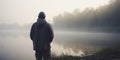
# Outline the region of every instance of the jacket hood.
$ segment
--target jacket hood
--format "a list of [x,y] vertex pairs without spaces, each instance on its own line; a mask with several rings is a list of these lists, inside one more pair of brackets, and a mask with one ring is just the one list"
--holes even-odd
[[47,20],[43,19],[38,18],[36,23],[37,25],[41,24],[45,24],[47,22],[45,21]]
[[40,12],[38,16],[38,18],[45,19],[46,16],[44,12]]

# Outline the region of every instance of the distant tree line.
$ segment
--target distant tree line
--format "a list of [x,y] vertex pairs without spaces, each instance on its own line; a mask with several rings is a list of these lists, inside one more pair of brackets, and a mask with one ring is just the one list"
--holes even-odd
[[74,10],[72,13],[66,12],[64,14],[60,14],[60,15],[54,17],[53,19],[55,24],[54,25],[55,28],[58,29],[76,29],[80,30],[79,29],[83,30],[92,31],[98,31],[102,30],[100,31],[113,32],[120,32],[120,10],[119,5],[120,7],[120,1],[118,0],[112,0],[109,5],[102,6],[95,10],[96,9],[88,8],[86,9],[82,12],[81,13],[79,9]]

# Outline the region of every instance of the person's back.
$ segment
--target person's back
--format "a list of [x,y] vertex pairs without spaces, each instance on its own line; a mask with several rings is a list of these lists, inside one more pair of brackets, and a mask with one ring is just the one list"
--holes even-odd
[[52,42],[53,38],[53,32],[51,27],[50,24],[45,21],[45,16],[44,12],[40,12],[40,14],[39,14],[37,22],[35,22],[32,26],[30,35],[31,39],[33,42],[33,47],[36,52],[36,60],[42,60],[43,57],[44,59],[45,60],[47,59],[48,60],[50,59],[50,43]]

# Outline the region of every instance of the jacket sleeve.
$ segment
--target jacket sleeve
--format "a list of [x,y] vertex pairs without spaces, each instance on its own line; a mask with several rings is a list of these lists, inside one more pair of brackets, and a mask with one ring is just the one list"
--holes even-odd
[[49,39],[47,39],[49,43],[51,43],[54,37],[53,29],[52,28],[50,24],[49,24],[46,30],[46,31],[48,38]]
[[34,32],[34,23],[31,28],[30,35],[31,40],[33,40]]

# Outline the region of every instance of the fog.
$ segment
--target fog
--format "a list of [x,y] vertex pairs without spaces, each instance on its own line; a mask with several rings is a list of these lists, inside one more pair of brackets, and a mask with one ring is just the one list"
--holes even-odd
[[72,12],[73,13],[67,12],[62,13],[64,14],[59,14],[59,15],[54,17],[53,19],[55,24],[54,25],[56,29],[75,30],[89,31],[98,32],[119,32],[120,30],[120,23],[119,25],[120,19],[119,21],[120,17],[119,18],[120,14],[120,11],[119,13],[120,9],[119,7],[120,5],[120,1],[118,0],[111,0],[111,3],[108,5],[102,6],[95,10],[91,8],[87,8],[87,9],[81,12],[80,9],[77,9]]
[[[57,16],[54,17],[53,20],[54,21],[53,28],[55,35],[55,37],[51,45],[52,47],[51,46],[52,55],[58,55],[56,56],[64,55],[81,56],[85,55],[86,54],[91,54],[104,48],[112,48],[119,47],[120,39],[120,26],[119,21],[120,17],[120,10],[119,5],[120,7],[120,1],[118,0],[112,0],[110,5],[101,6],[101,7],[95,10],[90,8],[89,8],[84,11],[80,12],[80,10],[78,9],[74,10],[72,13],[68,12],[66,12]],[[33,60],[35,59],[34,54],[35,53],[33,49],[32,42],[29,36],[32,23],[20,26],[21,25],[15,24],[8,24],[0,23],[0,60]]]
[[[92,32],[74,31],[70,31],[66,30],[68,31],[62,30],[55,30],[54,33],[55,33],[55,37],[54,40],[51,45],[52,47],[52,54],[57,56],[64,55],[80,56],[84,56],[86,54],[91,54],[103,48],[107,48],[108,47],[112,48],[118,46],[117,43],[118,45],[120,41],[119,40],[120,34],[118,33],[104,33]],[[26,29],[25,30],[22,26],[21,29],[15,29],[17,28],[12,29],[14,28],[7,30],[2,30],[1,28],[0,35],[0,49],[1,47],[0,52],[0,58],[4,60],[33,60],[35,59],[34,54],[35,52],[31,49],[33,49],[32,42],[29,37],[30,27],[32,25],[26,26]],[[10,28],[10,25],[6,25],[9,26]],[[19,26],[18,26],[19,28],[21,27]]]
[[[53,25],[55,30],[57,30],[58,34],[58,36],[56,33],[56,38],[54,39],[58,41],[55,42],[62,44],[67,47],[71,47],[75,50],[81,49],[79,50],[81,50],[85,53],[89,53],[89,52],[93,53],[104,48],[115,48],[115,47],[119,48],[119,44],[120,40],[119,35],[120,37],[120,26],[119,21],[120,23],[120,16],[119,18],[120,14],[120,10],[119,5],[120,7],[120,1],[118,0],[111,0],[110,4],[108,5],[102,6],[97,9],[88,8],[85,10],[81,12],[80,9],[77,9],[72,12],[73,13],[69,12],[64,12],[63,14],[59,14],[59,15],[54,17],[53,19],[54,23],[54,25]],[[85,51],[88,50],[90,51]]]

